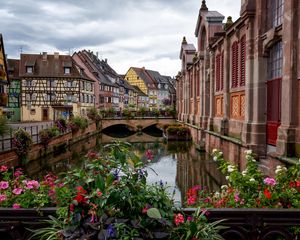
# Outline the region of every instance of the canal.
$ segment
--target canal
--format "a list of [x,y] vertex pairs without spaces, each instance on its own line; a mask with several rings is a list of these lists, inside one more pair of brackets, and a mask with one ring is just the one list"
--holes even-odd
[[121,129],[114,128],[118,131],[109,132],[110,136],[106,134],[95,135],[81,142],[79,142],[69,148],[61,146],[52,154],[31,162],[26,166],[26,170],[29,175],[35,177],[41,177],[49,172],[53,172],[58,173],[83,164],[83,157],[88,151],[93,150],[97,151],[106,144],[116,139],[123,141],[131,142],[133,152],[146,162],[145,150],[149,150],[153,153],[154,159],[147,165],[148,171],[148,176],[147,180],[149,184],[163,184],[167,187],[167,191],[174,196],[176,205],[180,206],[184,200],[185,194],[188,189],[196,185],[200,185],[207,188],[209,191],[218,190],[225,181],[225,177],[220,172],[216,164],[206,153],[198,151],[191,142],[166,142],[162,137],[161,133],[149,129],[141,133],[128,132],[124,135],[120,134]]

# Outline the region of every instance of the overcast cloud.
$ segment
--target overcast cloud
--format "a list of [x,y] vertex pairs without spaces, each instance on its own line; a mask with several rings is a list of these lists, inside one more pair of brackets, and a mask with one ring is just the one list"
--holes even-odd
[[[111,66],[120,74],[125,73],[130,66],[140,67],[144,66],[149,69],[157,70],[163,74],[175,76],[180,69],[180,62],[178,58],[182,37],[186,35],[188,42],[196,43],[194,34],[198,13],[202,0],[0,0],[1,32],[4,37],[5,50],[9,58],[19,58],[20,51],[27,53],[53,52],[58,51],[62,54],[68,54],[81,49],[89,49],[98,53],[100,58],[107,58]],[[239,15],[240,1],[234,0],[207,0],[208,10],[216,10],[226,16],[232,15],[235,21]]]

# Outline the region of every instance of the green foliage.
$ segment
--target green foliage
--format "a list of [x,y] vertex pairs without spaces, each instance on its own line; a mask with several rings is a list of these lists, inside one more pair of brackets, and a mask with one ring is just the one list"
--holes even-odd
[[48,145],[51,140],[56,137],[60,135],[60,131],[57,126],[52,126],[52,127],[45,129],[39,131],[39,137],[41,142],[44,146]]
[[96,122],[96,123],[100,121],[101,119],[101,117],[99,111],[94,107],[89,109],[88,110],[87,115],[90,120],[91,118],[91,120]]
[[9,126],[6,118],[2,116],[0,118],[0,136],[2,136],[9,132]]
[[213,151],[213,160],[219,163],[219,167],[226,177],[228,184],[222,186],[220,192],[216,192],[211,194],[204,191],[194,191],[189,190],[188,195],[188,205],[200,205],[206,207],[221,208],[225,207],[234,208],[300,208],[300,163],[290,167],[278,166],[275,171],[275,177],[265,177],[259,168],[258,164],[253,155],[251,150],[245,151],[247,163],[245,170],[239,171],[237,166],[229,163],[224,160],[222,152],[215,149]]
[[166,133],[170,135],[184,136],[188,136],[190,135],[190,131],[188,127],[181,125],[175,124],[171,124],[173,125],[169,125],[166,129]]
[[88,127],[88,120],[86,118],[78,116],[77,116],[73,118],[72,118],[69,123],[69,126],[73,133],[74,132],[75,132],[79,130],[79,129],[84,130]]
[[20,128],[14,132],[13,137],[13,145],[14,145],[16,149],[15,150],[18,156],[21,157],[25,157],[28,153],[30,149],[33,142],[32,143],[32,139],[29,133],[22,128]]
[[178,214],[174,217],[177,222],[178,227],[173,231],[170,239],[179,240],[199,239],[208,240],[223,240],[223,237],[219,233],[220,230],[228,228],[219,224],[225,220],[220,220],[213,222],[208,222],[206,217],[207,211],[200,208],[198,208],[196,212],[191,216],[185,217],[181,214]]

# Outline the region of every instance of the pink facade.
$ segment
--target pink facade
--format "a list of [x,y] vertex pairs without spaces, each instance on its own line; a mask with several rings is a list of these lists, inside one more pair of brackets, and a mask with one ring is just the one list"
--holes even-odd
[[277,156],[300,157],[300,56],[299,52],[300,44],[299,36],[300,8],[300,2],[296,0],[242,0],[240,17],[234,24],[229,17],[226,23],[222,24],[224,17],[218,12],[208,10],[204,0],[199,13],[195,33],[197,40],[197,50],[192,44],[188,44],[185,38],[182,42],[180,57],[182,64],[182,69],[177,78],[177,101],[178,119],[188,124],[198,131],[195,141],[202,146],[205,142],[205,147],[209,152],[212,148],[219,147],[227,150],[227,157],[231,157],[232,161],[236,161],[245,149],[253,149],[261,159],[270,154]]

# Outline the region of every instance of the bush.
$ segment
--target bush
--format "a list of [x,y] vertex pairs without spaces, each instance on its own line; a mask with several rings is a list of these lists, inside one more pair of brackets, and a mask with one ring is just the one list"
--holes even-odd
[[64,118],[60,118],[56,120],[55,123],[56,126],[61,133],[62,133],[66,132],[68,128],[67,122]]
[[15,146],[17,155],[22,158],[22,157],[26,157],[30,149],[33,142],[32,143],[32,139],[29,133],[22,128],[19,128],[18,130],[14,132],[13,139],[13,145]]
[[237,166],[230,164],[224,160],[222,152],[215,149],[213,152],[213,157],[214,161],[218,162],[222,172],[227,175],[226,177],[228,184],[222,186],[220,192],[216,192],[211,194],[207,193],[205,189],[198,188],[196,191],[192,189],[188,190],[187,204],[195,206],[199,205],[203,207],[224,208],[296,208],[300,208],[300,163],[288,168],[281,166],[277,166],[274,178],[270,177],[265,177],[258,167],[258,164],[254,158],[251,150],[246,150],[247,168],[243,171],[239,171]]
[[91,108],[89,109],[88,110],[87,115],[90,120],[91,118],[91,120],[96,122],[96,123],[100,121],[101,119],[101,117],[98,110],[95,108]]
[[9,132],[9,128],[8,123],[6,118],[2,116],[0,116],[0,136],[2,136],[7,133]]
[[55,126],[39,131],[39,137],[41,142],[44,146],[48,145],[51,140],[55,137],[59,135],[60,135],[60,133],[59,129]]
[[79,129],[84,130],[88,127],[88,121],[87,119],[83,117],[77,116],[70,120],[69,125],[69,126],[73,133],[74,132],[78,131]]

